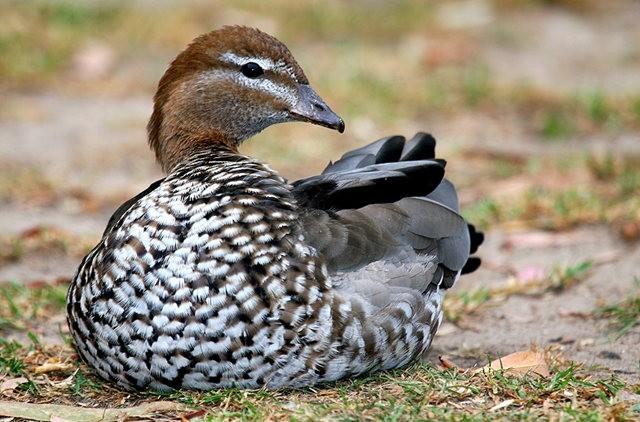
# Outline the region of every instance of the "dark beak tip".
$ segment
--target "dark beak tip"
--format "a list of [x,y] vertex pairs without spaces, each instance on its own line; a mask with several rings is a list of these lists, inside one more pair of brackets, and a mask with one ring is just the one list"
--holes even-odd
[[301,121],[305,121],[336,130],[340,133],[343,133],[345,129],[345,123],[337,114],[333,112],[312,88],[307,84],[298,84],[299,93],[299,97],[297,105],[293,106],[289,113],[295,119]]

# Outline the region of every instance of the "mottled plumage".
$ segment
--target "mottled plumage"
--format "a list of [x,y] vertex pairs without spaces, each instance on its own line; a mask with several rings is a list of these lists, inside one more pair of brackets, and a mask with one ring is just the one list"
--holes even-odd
[[[402,137],[390,137],[349,153],[319,175],[290,184],[264,164],[236,152],[244,134],[258,131],[269,122],[236,131],[231,128],[254,121],[248,114],[224,117],[238,120],[228,129],[220,117],[189,127],[189,118],[164,134],[150,123],[151,143],[169,174],[117,209],[98,245],[83,259],[68,293],[68,321],[80,356],[102,377],[128,389],[210,389],[222,387],[298,387],[406,364],[427,350],[441,321],[443,293],[465,269],[475,269],[480,261],[467,260],[483,239],[459,214],[454,187],[443,178],[445,162],[434,158],[435,140],[423,133],[406,142]],[[301,90],[283,120],[304,120],[342,129],[343,124],[320,99]],[[231,47],[206,50],[206,42],[197,49],[236,58],[256,53],[255,63],[278,60],[283,47],[278,43],[271,54],[268,47],[276,39],[266,36],[259,39],[266,51],[259,53],[238,47],[243,40],[234,38]],[[173,89],[161,95],[165,102],[155,106],[164,113],[177,94],[184,107],[195,107],[181,89],[202,76],[190,71],[173,77]],[[237,77],[231,73],[208,86],[214,91],[230,86]],[[256,101],[273,94],[277,108],[279,94],[263,83]],[[262,36],[254,30],[233,28],[233,35]],[[215,36],[198,40],[225,40],[218,32]],[[318,102],[317,107],[306,107],[301,101]]]

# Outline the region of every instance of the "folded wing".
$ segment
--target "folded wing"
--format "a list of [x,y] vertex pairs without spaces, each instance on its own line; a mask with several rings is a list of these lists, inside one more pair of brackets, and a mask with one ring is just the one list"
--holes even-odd
[[326,259],[328,267],[338,281],[345,285],[359,284],[364,280],[373,280],[369,287],[373,291],[380,291],[382,284],[408,287],[425,291],[431,286],[451,287],[460,273],[473,271],[480,265],[479,258],[471,257],[483,240],[483,236],[460,215],[457,195],[453,184],[444,178],[445,162],[435,158],[435,139],[427,133],[418,133],[407,142],[402,136],[387,137],[347,153],[339,160],[329,165],[322,174],[294,182],[294,194],[298,202],[305,210],[302,215],[306,240]]

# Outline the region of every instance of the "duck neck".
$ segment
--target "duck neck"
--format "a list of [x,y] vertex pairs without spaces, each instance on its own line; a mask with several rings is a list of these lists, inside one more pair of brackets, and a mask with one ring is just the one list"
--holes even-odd
[[167,173],[170,173],[183,163],[190,161],[193,157],[205,155],[210,157],[213,160],[228,159],[232,157],[240,155],[237,147],[237,143],[218,132],[203,134],[196,134],[185,132],[180,132],[172,135],[164,142],[165,147],[158,158],[163,170]]

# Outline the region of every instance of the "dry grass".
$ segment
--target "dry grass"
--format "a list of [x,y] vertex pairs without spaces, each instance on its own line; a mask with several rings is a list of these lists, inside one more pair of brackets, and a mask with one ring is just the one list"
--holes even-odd
[[602,307],[595,311],[595,315],[599,317],[610,319],[612,328],[616,331],[618,336],[622,336],[628,333],[635,327],[640,325],[640,293],[637,291],[640,286],[640,278],[634,279],[636,291],[631,294],[624,300],[618,303],[610,304]]
[[94,239],[83,238],[56,227],[40,226],[36,226],[16,235],[4,236],[0,236],[0,265],[5,263],[18,261],[28,255],[47,254],[47,255],[58,254],[73,256],[80,258],[93,247]]
[[492,160],[495,171],[485,170],[484,184],[474,183],[475,196],[481,198],[466,205],[464,211],[466,218],[485,228],[500,225],[512,227],[529,227],[559,231],[586,224],[605,223],[611,224],[624,237],[634,241],[640,234],[633,231],[633,226],[640,222],[640,202],[637,197],[640,192],[640,168],[637,157],[632,155],[578,155],[572,153],[553,158],[537,157],[526,160],[520,165],[508,161]]
[[516,276],[509,277],[503,285],[491,288],[484,287],[474,290],[448,294],[445,298],[444,312],[447,320],[457,324],[464,318],[471,317],[482,308],[505,300],[511,296],[518,295],[539,296],[547,292],[553,292],[557,293],[578,283],[584,279],[592,266],[591,261],[585,261],[572,266],[562,267],[555,267],[545,275],[532,277],[523,281]]
[[[105,1],[101,2],[75,2],[63,0],[24,2],[10,0],[0,4],[0,87],[15,89],[41,87],[51,89],[130,94],[135,91],[152,92],[165,64],[196,35],[228,23],[248,23],[260,26],[285,40],[304,67],[314,66],[309,73],[319,92],[331,93],[327,99],[344,113],[344,117],[365,116],[381,123],[392,123],[399,117],[406,119],[424,119],[435,112],[448,113],[462,109],[497,114],[515,113],[528,117],[522,121],[531,133],[553,140],[600,132],[618,132],[624,128],[640,128],[637,103],[640,94],[631,92],[624,98],[613,97],[599,90],[562,94],[522,84],[505,85],[491,73],[474,34],[446,29],[436,15],[437,3],[430,4],[417,0],[404,0],[396,2],[333,2],[329,4],[310,2],[293,3],[282,0],[268,3],[246,0],[239,2],[217,1],[215,7],[196,1],[184,4],[168,3],[149,9],[144,2]],[[111,52],[103,72],[78,65],[97,50],[96,44]],[[516,1],[526,8],[546,8],[551,4],[586,4],[591,2],[574,1]]]
[[[204,393],[181,392],[171,393],[134,393],[124,392],[99,380],[77,359],[61,324],[59,345],[46,344],[33,332],[43,325],[64,319],[64,293],[67,285],[24,286],[12,284],[0,286],[0,332],[11,337],[26,333],[24,342],[0,339],[0,385],[11,385],[0,393],[0,399],[22,402],[90,407],[120,408],[158,401],[175,402],[187,406],[182,410],[155,411],[143,416],[153,419],[179,416],[205,418],[209,420],[412,420],[416,418],[446,420],[533,420],[551,418],[558,420],[623,420],[634,417],[632,404],[621,399],[621,392],[634,393],[640,386],[627,384],[615,377],[593,378],[588,370],[562,358],[556,351],[549,349],[546,354],[552,375],[544,378],[532,373],[521,376],[498,370],[480,372],[456,368],[444,369],[425,363],[414,363],[406,368],[313,388],[277,391],[229,389]],[[562,272],[566,279],[575,278],[581,270],[570,269]],[[78,407],[76,417],[82,417],[82,409]]]
[[[155,401],[171,401],[187,405],[178,415],[216,420],[412,420],[416,418],[446,420],[536,420],[540,418],[562,420],[620,420],[633,417],[632,405],[617,398],[621,392],[639,388],[624,383],[615,377],[596,379],[589,376],[587,371],[573,363],[552,358],[552,375],[546,379],[534,374],[518,376],[497,370],[483,372],[438,368],[430,364],[416,363],[406,368],[314,388],[278,391],[229,389],[204,393],[181,392],[171,393],[127,393],[106,385],[91,375],[68,346],[43,346],[36,342],[26,345],[1,341],[0,349],[0,382],[21,377],[19,386],[1,393],[5,398],[22,402],[65,404],[86,407],[127,407]],[[173,410],[164,414],[154,414],[153,417],[172,417],[177,413]],[[83,414],[79,407],[77,417]]]
[[45,203],[51,202],[56,195],[54,184],[42,172],[37,169],[24,166],[8,165],[3,165],[0,169],[0,201],[5,202],[18,202]]

